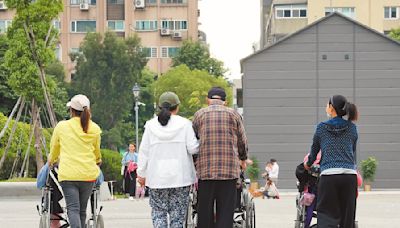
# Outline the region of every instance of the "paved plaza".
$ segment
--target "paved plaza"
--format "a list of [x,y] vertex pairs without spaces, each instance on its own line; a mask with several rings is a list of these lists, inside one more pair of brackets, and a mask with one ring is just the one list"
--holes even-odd
[[[360,228],[400,228],[400,218],[399,214],[400,208],[400,192],[385,192],[361,193],[358,200],[357,220],[358,218]],[[120,199],[113,201],[105,201],[100,203],[104,206],[103,213],[105,220],[105,227],[110,228],[151,228],[150,210],[147,199],[140,201],[130,201],[126,199]],[[256,199],[256,217],[257,227],[262,228],[266,227],[277,228],[293,228],[295,215],[295,192],[290,193],[286,193],[278,200]],[[22,199],[12,199],[0,198],[0,227],[24,228],[31,227],[38,227],[39,217],[35,205],[39,203],[39,199],[30,198]]]

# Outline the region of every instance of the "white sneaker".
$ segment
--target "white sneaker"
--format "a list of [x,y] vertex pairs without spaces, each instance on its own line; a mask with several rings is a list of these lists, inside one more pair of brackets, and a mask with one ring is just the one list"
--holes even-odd
[[134,199],[135,198],[131,196],[130,195],[129,200],[133,201]]

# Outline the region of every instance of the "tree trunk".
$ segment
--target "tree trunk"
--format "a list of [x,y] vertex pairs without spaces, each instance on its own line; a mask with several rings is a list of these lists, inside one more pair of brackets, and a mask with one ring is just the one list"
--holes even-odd
[[41,146],[41,130],[40,126],[39,121],[40,116],[39,115],[40,109],[39,109],[36,101],[34,100],[32,104],[32,117],[35,122],[37,122],[34,126],[34,132],[35,142],[34,146],[36,151],[36,156],[35,156],[37,171],[38,173],[42,167],[44,166],[43,157]]
[[3,137],[9,124],[17,109],[21,101],[22,97],[19,97],[19,98],[12,111],[8,118],[8,119],[5,125],[0,133],[0,140]]
[[[23,163],[20,170],[19,177],[27,177],[29,168],[29,162],[30,148],[33,137],[35,126],[37,122],[31,116],[31,120],[30,131],[29,140],[27,148],[23,162]],[[24,174],[24,170],[26,169],[26,171]]]
[[21,116],[21,114],[25,105],[25,98],[22,98],[21,104],[18,111],[16,118],[11,131],[6,147],[0,161],[0,170],[1,170],[4,164],[6,157],[7,154],[12,142],[13,138],[13,136],[17,127],[18,122]]

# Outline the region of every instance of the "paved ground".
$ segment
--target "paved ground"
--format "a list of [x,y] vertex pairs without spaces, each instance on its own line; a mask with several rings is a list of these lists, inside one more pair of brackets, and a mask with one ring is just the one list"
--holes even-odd
[[[358,218],[360,228],[400,228],[400,218],[399,214],[400,208],[400,192],[374,192],[369,194],[361,193],[358,202],[357,220]],[[106,228],[151,228],[150,211],[147,200],[139,201],[129,201],[125,199],[121,199],[114,201],[106,201],[100,203],[104,206],[103,213],[105,220]],[[256,215],[257,227],[264,228],[268,227],[275,228],[293,228],[293,221],[295,217],[295,193],[287,193],[279,200],[256,199]],[[38,227],[39,216],[36,211],[36,204],[40,201],[37,199],[10,199],[0,198],[0,227],[24,228],[29,227]]]

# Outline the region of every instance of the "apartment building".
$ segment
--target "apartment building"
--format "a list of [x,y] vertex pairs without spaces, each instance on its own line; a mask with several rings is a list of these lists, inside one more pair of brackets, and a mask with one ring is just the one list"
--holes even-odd
[[[60,29],[60,41],[56,51],[58,57],[65,67],[66,73],[66,81],[69,81],[74,72],[74,64],[69,57],[69,53],[79,51],[79,47],[87,32],[98,32],[103,33],[109,30],[114,32],[121,37],[128,37],[136,33],[141,39],[142,44],[146,51],[148,60],[148,66],[151,70],[159,75],[167,71],[170,67],[173,58],[177,53],[184,39],[198,40],[198,0],[103,0],[99,1],[95,0],[64,0],[64,11],[60,16],[59,21],[55,21],[55,25]],[[4,33],[12,20],[14,12],[4,7],[4,2],[0,0],[0,33]]]
[[391,29],[400,27],[400,0],[365,0],[361,1],[347,0],[273,0],[270,6],[270,12],[267,16],[263,17],[263,24],[261,40],[262,48],[275,42],[285,36],[297,31],[306,26],[333,12],[338,12],[363,24],[379,32],[387,34]]

